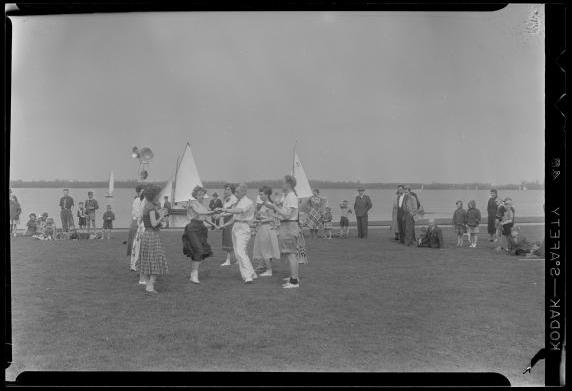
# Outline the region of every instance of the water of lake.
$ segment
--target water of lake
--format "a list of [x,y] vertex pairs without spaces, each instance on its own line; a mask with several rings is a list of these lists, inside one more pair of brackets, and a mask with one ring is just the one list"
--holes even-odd
[[[486,217],[486,205],[489,194],[488,190],[418,190],[417,193],[426,212],[431,213],[434,218],[450,218],[455,208],[455,202],[463,199],[465,207],[468,201],[474,199],[482,213]],[[40,214],[45,212],[54,217],[58,227],[61,226],[59,216],[59,200],[62,195],[62,190],[58,188],[13,188],[14,192],[22,206],[21,224],[18,228],[23,228],[29,214],[33,212]],[[99,212],[96,216],[97,227],[101,227],[103,210],[108,203],[112,205],[116,218],[114,228],[127,228],[130,223],[131,206],[135,190],[123,188],[116,189],[112,199],[104,198],[107,189],[93,189],[100,206]],[[543,216],[544,190],[534,190],[520,191],[513,190],[509,191],[499,191],[499,197],[512,197],[516,210],[517,216],[526,217],[534,217]],[[376,189],[367,191],[372,200],[373,208],[370,212],[369,220],[390,220],[392,211],[392,201],[395,194],[393,190]],[[357,192],[352,189],[320,189],[321,195],[326,198],[334,213],[334,221],[339,220],[338,205],[342,200],[347,199],[352,206]],[[75,189],[71,188],[70,194],[74,199],[76,206],[73,211],[76,222],[77,203],[87,199],[87,189]],[[174,226],[184,226],[186,222],[184,216],[176,217]],[[250,189],[248,194],[253,200],[257,193],[257,189]],[[209,193],[215,191],[222,195],[222,189],[209,189]]]

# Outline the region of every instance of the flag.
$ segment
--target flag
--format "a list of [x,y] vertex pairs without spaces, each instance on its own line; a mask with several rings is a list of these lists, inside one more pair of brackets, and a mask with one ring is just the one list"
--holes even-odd
[[294,159],[293,170],[292,174],[296,179],[297,184],[296,185],[295,190],[298,198],[304,198],[311,197],[313,193],[307,177],[300,160],[296,152],[294,152]]

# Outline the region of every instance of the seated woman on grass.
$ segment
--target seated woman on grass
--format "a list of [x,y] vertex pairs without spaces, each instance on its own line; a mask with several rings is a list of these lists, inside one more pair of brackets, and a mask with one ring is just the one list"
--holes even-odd
[[427,228],[421,228],[421,236],[418,240],[418,247],[443,248],[445,247],[441,228],[436,225],[434,218],[429,219]]
[[542,257],[545,249],[541,249],[542,245],[541,243],[532,243],[527,240],[525,236],[520,233],[519,227],[513,227],[511,230],[511,234],[508,238],[507,242],[508,246],[508,253],[511,255],[531,257],[536,256],[540,256],[542,250]]

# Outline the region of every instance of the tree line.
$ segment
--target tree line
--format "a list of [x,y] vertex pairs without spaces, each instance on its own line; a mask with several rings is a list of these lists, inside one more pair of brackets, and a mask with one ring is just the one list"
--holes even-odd
[[[360,186],[362,186],[367,189],[394,189],[400,184],[406,184],[415,189],[440,190],[448,189],[461,190],[487,190],[493,187],[502,190],[518,190],[524,188],[531,190],[535,190],[544,189],[544,184],[537,181],[533,182],[523,182],[516,184],[493,185],[489,183],[438,183],[398,183],[394,182],[388,183],[349,181],[338,181],[310,180],[310,185],[314,188],[341,189],[355,189]],[[9,187],[18,188],[105,188],[109,185],[107,181],[86,181],[64,180],[40,180],[34,181],[12,180]],[[271,180],[260,180],[246,182],[249,187],[257,188],[266,185],[276,188],[281,186],[281,179],[273,179]],[[115,188],[133,188],[139,183],[134,180],[127,180],[121,181],[119,180],[114,183]],[[223,188],[225,184],[230,183],[225,181],[204,181],[203,184],[206,188]],[[160,182],[148,182],[156,185],[163,186],[168,182],[162,181]]]

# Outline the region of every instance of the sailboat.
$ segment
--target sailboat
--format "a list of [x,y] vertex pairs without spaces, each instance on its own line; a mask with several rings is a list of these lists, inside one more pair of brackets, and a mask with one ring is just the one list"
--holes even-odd
[[105,196],[105,198],[113,198],[114,184],[114,175],[112,170],[110,173],[108,189],[108,193]]
[[173,204],[171,214],[179,215],[182,214],[186,214],[186,207],[185,203],[194,198],[192,196],[193,189],[197,186],[203,186],[189,143],[187,143],[181,159],[177,159],[177,165],[175,174],[173,180],[169,180],[161,192],[161,197],[167,195]]
[[313,195],[311,187],[308,179],[301,162],[297,154],[296,147],[294,148],[292,174],[296,180],[295,190],[298,198],[308,198]]

